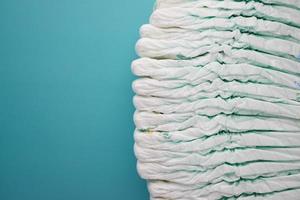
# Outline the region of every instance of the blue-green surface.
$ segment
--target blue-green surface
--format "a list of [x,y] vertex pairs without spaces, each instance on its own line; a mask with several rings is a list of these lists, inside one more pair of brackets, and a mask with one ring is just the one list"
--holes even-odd
[[133,112],[131,82],[135,79],[130,70],[130,63],[135,58],[134,45],[138,37],[138,27],[147,22],[154,2],[149,0],[113,1],[87,0],[0,0],[0,200],[144,200],[148,198],[145,182],[138,177],[136,170],[136,162],[133,152],[133,134],[134,126],[132,118]]

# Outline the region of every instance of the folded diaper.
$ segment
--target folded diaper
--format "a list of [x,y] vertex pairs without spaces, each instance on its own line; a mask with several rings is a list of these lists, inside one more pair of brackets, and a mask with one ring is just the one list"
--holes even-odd
[[156,0],[156,5],[149,24],[143,25],[140,29],[141,38],[137,41],[136,50],[140,58],[132,62],[132,72],[139,77],[132,85],[135,95],[133,100],[136,111],[134,115],[135,129],[134,136],[135,142],[134,149],[137,160],[137,169],[140,176],[147,180],[151,200],[225,200],[233,199],[250,200],[254,199],[265,200],[300,199],[300,0],[244,0]]

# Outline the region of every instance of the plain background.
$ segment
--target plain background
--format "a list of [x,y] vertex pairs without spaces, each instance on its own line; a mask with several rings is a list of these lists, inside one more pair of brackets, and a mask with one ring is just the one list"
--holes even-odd
[[0,200],[144,200],[149,199],[145,181],[140,179],[136,171],[136,161],[133,151],[133,134],[134,126],[132,118],[133,112],[131,82],[135,79],[130,70],[130,62],[136,58],[134,46],[138,38],[138,29],[142,24],[147,23],[155,1],[143,0],[118,1],[86,0],[0,0]]

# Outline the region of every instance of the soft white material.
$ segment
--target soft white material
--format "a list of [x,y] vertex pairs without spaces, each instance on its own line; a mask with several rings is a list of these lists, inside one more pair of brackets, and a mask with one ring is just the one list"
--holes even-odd
[[300,0],[250,0],[246,1],[228,0],[156,0],[156,8],[150,18],[149,24],[142,25],[140,29],[140,38],[136,45],[137,54],[141,57],[132,62],[132,72],[139,77],[132,85],[135,94],[133,101],[136,110],[134,117],[136,128],[134,135],[135,142],[134,149],[137,160],[137,170],[141,177],[147,180],[151,200],[219,200],[235,199],[248,200],[257,199],[266,200],[299,199],[300,195]]

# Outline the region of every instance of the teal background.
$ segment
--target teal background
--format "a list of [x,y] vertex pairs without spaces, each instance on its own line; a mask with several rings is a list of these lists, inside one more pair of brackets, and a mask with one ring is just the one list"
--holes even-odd
[[133,134],[134,126],[132,118],[133,113],[131,81],[135,79],[130,70],[130,62],[136,58],[134,46],[138,36],[138,28],[148,21],[154,2],[148,0],[112,1],[90,0],[0,0],[0,200],[142,200],[149,199],[145,182],[137,175],[135,158],[133,152]]

